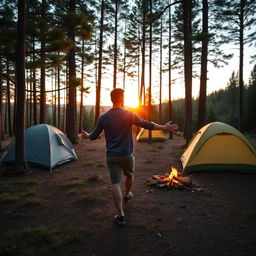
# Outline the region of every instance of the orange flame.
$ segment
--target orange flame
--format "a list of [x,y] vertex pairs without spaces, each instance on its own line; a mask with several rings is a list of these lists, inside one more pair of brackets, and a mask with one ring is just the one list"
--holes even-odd
[[164,181],[172,181],[172,182],[177,184],[180,182],[174,178],[177,177],[178,177],[178,170],[176,168],[172,167],[171,170],[171,171],[168,177],[164,179],[166,180]]

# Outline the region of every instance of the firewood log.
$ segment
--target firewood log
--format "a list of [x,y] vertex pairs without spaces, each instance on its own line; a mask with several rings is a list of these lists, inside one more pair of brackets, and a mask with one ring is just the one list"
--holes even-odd
[[152,175],[152,178],[156,180],[161,180],[161,178],[162,180],[161,175]]
[[188,177],[176,176],[178,177],[174,177],[175,179],[176,180],[182,183],[188,184],[191,183],[191,179]]

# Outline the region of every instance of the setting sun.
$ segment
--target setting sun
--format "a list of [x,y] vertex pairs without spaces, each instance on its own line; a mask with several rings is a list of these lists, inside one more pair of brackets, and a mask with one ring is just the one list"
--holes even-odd
[[125,92],[125,94],[124,105],[130,107],[135,108],[137,107],[139,103],[138,100],[138,96],[137,91],[131,90],[126,89]]
[[137,99],[136,98],[128,97],[130,98],[126,97],[125,100],[125,106],[131,107],[134,108],[138,107],[139,104]]

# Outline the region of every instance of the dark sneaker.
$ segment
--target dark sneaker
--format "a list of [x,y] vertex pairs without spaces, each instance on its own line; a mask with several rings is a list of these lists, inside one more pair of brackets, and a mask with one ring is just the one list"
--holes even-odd
[[127,202],[133,198],[134,194],[130,191],[127,196],[124,197],[124,201]]
[[125,220],[124,216],[120,216],[116,215],[114,217],[114,221],[118,226],[123,227],[125,224]]

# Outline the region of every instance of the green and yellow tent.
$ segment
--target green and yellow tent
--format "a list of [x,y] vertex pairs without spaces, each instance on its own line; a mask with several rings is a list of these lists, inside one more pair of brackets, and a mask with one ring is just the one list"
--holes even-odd
[[[164,131],[158,130],[151,130],[152,141],[166,141],[167,139],[164,133],[162,132]],[[136,138],[138,142],[142,142],[150,140],[149,139],[149,130],[142,128],[138,134]]]
[[256,150],[243,134],[233,127],[227,124],[220,122],[214,122],[206,125],[199,130],[193,137],[181,157],[181,161],[183,166],[184,171],[193,172],[203,170],[224,170],[241,171],[256,172]]

